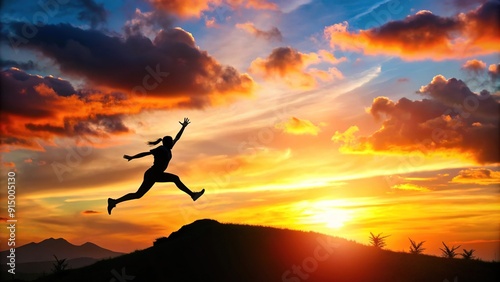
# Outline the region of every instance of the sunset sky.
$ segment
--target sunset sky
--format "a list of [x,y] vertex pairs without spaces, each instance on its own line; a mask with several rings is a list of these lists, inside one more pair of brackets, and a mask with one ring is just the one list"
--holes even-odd
[[[370,232],[387,234],[387,249],[409,252],[409,240],[426,241],[424,254],[440,255],[441,242],[476,250],[476,255],[485,260],[500,260],[500,170],[499,166],[500,64],[500,1],[462,0],[428,1],[207,0],[145,0],[139,1],[57,0],[49,1],[3,1],[1,12],[1,188],[0,218],[7,220],[7,172],[16,172],[17,246],[59,236],[77,245],[89,241],[114,251],[129,252],[151,246],[154,240],[198,219],[210,218],[223,222],[272,226],[325,233],[367,244]],[[154,158],[150,156],[128,162],[121,156],[152,150],[145,142],[167,135],[175,136],[185,116],[192,121],[175,147],[168,171],[178,175],[191,190],[206,189],[206,194],[195,203],[171,183],[157,183],[142,199],[119,204],[111,216],[106,213],[107,197],[117,198],[137,189]],[[2,227],[2,238],[8,234]]]

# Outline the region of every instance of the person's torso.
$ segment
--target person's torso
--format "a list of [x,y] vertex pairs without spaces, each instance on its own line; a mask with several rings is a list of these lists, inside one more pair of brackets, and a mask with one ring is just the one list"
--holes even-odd
[[153,166],[155,168],[161,169],[162,171],[166,169],[168,166],[170,159],[171,161],[172,155],[171,150],[166,148],[163,146],[159,146],[151,151],[154,157],[154,161]]

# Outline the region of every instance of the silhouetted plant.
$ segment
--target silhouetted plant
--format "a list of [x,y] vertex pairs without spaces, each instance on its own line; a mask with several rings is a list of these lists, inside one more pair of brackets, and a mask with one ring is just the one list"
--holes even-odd
[[461,245],[455,246],[457,247],[453,246],[450,248],[443,242],[441,243],[444,245],[445,249],[439,248],[442,252],[442,256],[448,258],[453,258],[458,254],[455,252],[460,246]]
[[382,236],[381,237],[382,233],[377,234],[379,235],[374,235],[371,231],[370,234],[371,236],[369,237],[370,241],[370,244],[375,247],[380,249],[386,246],[385,238],[389,237],[391,235]]
[[463,253],[459,254],[464,258],[462,259],[466,259],[469,260],[477,258],[472,254],[476,251],[473,249],[472,249],[468,251],[465,249],[463,249]]
[[422,247],[423,243],[425,243],[425,241],[422,241],[419,243],[418,244],[410,238],[407,239],[409,239],[411,244],[410,247],[410,253],[413,254],[420,254],[426,249]]
[[53,255],[55,258],[55,263],[53,263],[53,268],[52,272],[56,274],[59,273],[60,273],[65,270],[68,265],[68,263],[66,263],[66,259],[62,259],[60,260],[56,257],[58,256]]

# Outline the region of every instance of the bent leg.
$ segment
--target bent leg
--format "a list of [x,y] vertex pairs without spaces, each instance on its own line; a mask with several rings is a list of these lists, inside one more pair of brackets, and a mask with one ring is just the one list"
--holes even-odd
[[178,176],[174,174],[163,172],[165,173],[163,173],[157,177],[156,182],[173,182],[179,189],[187,194],[192,197],[196,194],[195,193],[191,191],[188,187],[184,185]]
[[138,190],[134,193],[129,193],[115,200],[115,204],[117,204],[121,202],[141,198],[144,194],[148,192],[155,182],[151,180],[147,179],[144,179],[143,183],[141,185]]

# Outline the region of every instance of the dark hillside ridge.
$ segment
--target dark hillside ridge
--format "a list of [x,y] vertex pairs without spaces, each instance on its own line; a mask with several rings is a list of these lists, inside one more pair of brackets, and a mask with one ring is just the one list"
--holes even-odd
[[351,282],[363,281],[386,282],[424,282],[431,281],[442,282],[447,280],[451,282],[456,278],[458,282],[477,281],[500,281],[498,271],[500,263],[496,263],[458,259],[449,259],[423,255],[417,255],[381,250],[339,238],[316,233],[266,227],[234,224],[222,224],[214,220],[206,219],[196,221],[155,242],[155,246],[111,259],[104,260],[83,268],[66,271],[57,275],[46,276],[36,281],[43,282],[66,281],[70,282],[129,281],[139,282],[166,281],[208,281],[227,282],[252,281],[258,282],[275,281],[293,282],[306,281],[324,282],[328,281]]

